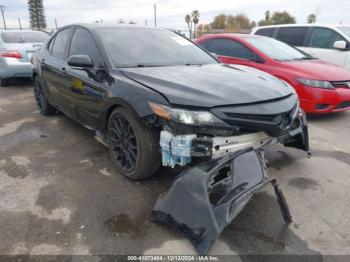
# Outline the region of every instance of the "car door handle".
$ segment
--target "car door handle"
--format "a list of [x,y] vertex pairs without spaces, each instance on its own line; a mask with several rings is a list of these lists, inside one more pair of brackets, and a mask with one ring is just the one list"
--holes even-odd
[[63,67],[59,70],[64,74],[66,74],[66,69],[67,68]]

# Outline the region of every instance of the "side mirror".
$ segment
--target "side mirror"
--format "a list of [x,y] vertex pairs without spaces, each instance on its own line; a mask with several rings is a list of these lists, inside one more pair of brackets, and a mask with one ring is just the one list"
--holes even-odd
[[259,56],[253,53],[252,56],[251,61],[255,62],[256,63],[262,64],[266,62]]
[[347,45],[346,41],[342,40],[338,41],[335,41],[333,47],[337,49],[344,50],[346,50],[347,46]]
[[91,68],[94,66],[92,61],[90,57],[87,55],[73,55],[68,58],[67,63],[70,67],[80,68],[84,69],[85,68]]

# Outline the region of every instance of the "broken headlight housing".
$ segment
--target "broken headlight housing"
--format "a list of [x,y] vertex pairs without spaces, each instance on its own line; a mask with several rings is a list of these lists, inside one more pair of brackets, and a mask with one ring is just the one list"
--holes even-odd
[[152,102],[148,102],[148,103],[154,114],[166,120],[170,121],[174,121],[183,124],[187,125],[202,126],[227,126],[227,124],[208,111],[195,111],[177,108],[172,108],[172,107]]
[[300,81],[299,82],[307,86],[319,88],[326,89],[334,89],[333,85],[328,81],[322,81],[307,79],[300,78],[296,80]]

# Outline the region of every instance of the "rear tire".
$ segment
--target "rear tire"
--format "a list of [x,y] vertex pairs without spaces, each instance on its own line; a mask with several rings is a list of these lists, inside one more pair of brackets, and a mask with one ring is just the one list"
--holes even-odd
[[34,79],[34,95],[37,106],[41,114],[45,116],[54,115],[57,113],[57,109],[53,106],[50,104],[42,87],[42,85],[38,76],[37,75]]
[[9,86],[10,82],[9,79],[6,79],[0,78],[0,87],[2,87]]
[[117,108],[112,113],[109,119],[107,131],[107,135],[110,154],[113,162],[117,170],[126,177],[135,180],[143,180],[150,177],[159,169],[161,162],[161,156],[159,148],[159,131],[146,127],[140,123],[133,113],[123,108]]

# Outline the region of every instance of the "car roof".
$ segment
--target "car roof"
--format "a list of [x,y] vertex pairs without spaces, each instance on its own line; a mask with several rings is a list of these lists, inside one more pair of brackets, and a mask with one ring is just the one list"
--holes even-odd
[[314,23],[310,24],[286,24],[274,25],[262,26],[254,28],[255,30],[263,28],[271,28],[288,27],[326,27],[330,28],[343,27],[349,27],[350,25],[342,24],[321,24]]
[[245,39],[243,38],[266,38],[265,36],[257,35],[244,34],[232,33],[223,33],[219,34],[207,34],[202,37],[228,37],[241,38]]
[[64,26],[64,27],[75,26],[79,26],[84,27],[90,29],[94,29],[96,30],[104,28],[104,29],[111,28],[119,28],[138,29],[149,29],[160,30],[164,30],[164,28],[154,27],[148,26],[144,26],[132,24],[128,24],[112,23],[75,23],[77,24],[72,24]]

